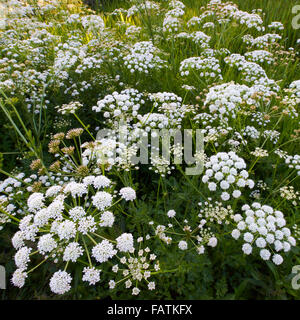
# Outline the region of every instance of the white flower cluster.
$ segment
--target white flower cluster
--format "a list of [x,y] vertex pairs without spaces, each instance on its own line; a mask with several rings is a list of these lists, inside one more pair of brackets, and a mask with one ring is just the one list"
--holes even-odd
[[[11,278],[13,285],[21,289],[32,273],[39,272],[38,266],[46,264],[58,265],[57,272],[51,275],[50,290],[58,295],[71,291],[73,279],[70,269],[82,271],[82,281],[93,286],[100,282],[112,289],[122,285],[136,297],[144,286],[153,291],[157,285],[151,278],[157,274],[181,271],[182,260],[172,261],[173,249],[180,255],[193,259],[193,250],[200,254],[222,242],[221,251],[229,233],[236,240],[241,240],[242,252],[247,255],[257,252],[262,259],[280,266],[285,252],[289,252],[300,236],[298,221],[300,156],[297,150],[299,133],[300,80],[296,80],[299,39],[291,42],[294,48],[286,48],[284,25],[280,22],[263,22],[264,13],[259,9],[248,12],[241,11],[235,3],[218,0],[210,0],[205,7],[200,2],[171,0],[158,2],[130,0],[133,6],[99,14],[79,6],[63,6],[56,0],[37,1],[19,0],[5,0],[10,6],[4,21],[0,16],[0,88],[14,107],[9,109],[6,103],[0,105],[8,116],[24,105],[24,119],[40,113],[32,130],[35,136],[50,138],[48,159],[54,162],[46,167],[42,159],[33,159],[30,168],[38,174],[20,173],[17,167],[8,174],[16,177],[0,181],[0,231],[8,222],[19,227],[11,239],[16,269]],[[205,151],[196,152],[193,158],[204,163],[204,171],[200,180],[187,178],[175,160],[182,156],[183,146],[175,141],[175,135],[190,127],[204,133]],[[136,164],[141,138],[146,138],[147,149],[151,149],[150,164]],[[117,177],[118,185],[129,180],[131,186],[144,184],[149,199],[137,200],[137,191],[129,186],[117,186],[112,177]],[[153,239],[158,252],[170,253],[161,262],[143,241]],[[33,154],[22,152],[16,163],[24,168]],[[94,139],[93,134],[108,127],[109,135],[105,138]],[[160,157],[160,148],[167,146],[173,159]],[[152,170],[161,177],[154,177],[155,190],[146,185],[154,175],[143,170]],[[200,209],[190,204],[197,192],[201,195]],[[2,175],[8,158],[0,153],[0,171]],[[72,114],[86,130],[73,128]],[[274,208],[252,199],[268,199]],[[239,206],[248,199],[256,201],[250,205]],[[175,169],[179,171],[169,178],[164,177]],[[289,225],[294,224],[294,239]],[[165,143],[164,137],[171,138],[170,143]],[[38,255],[42,260],[33,265]],[[280,142],[284,150],[275,147]],[[263,34],[265,25],[269,33]],[[88,109],[98,113],[90,115]],[[150,237],[147,228],[154,232]]]
[[236,5],[228,2],[222,3],[221,1],[213,0],[209,2],[209,10],[204,11],[201,15],[202,19],[211,17],[215,17],[220,24],[234,22],[240,25],[245,25],[249,29],[254,28],[258,31],[264,31],[263,21],[259,14],[253,12],[249,13],[245,11],[239,10]]
[[[166,215],[171,219],[176,219],[176,225],[169,223],[168,226],[162,225],[158,225],[154,228],[155,234],[157,237],[168,245],[169,245],[173,242],[177,243],[178,248],[183,251],[187,250],[190,245],[195,249],[198,254],[203,254],[205,251],[205,246],[214,247],[217,245],[218,241],[213,232],[211,232],[211,228],[207,225],[211,219],[208,216],[208,220],[202,218],[200,222],[197,226],[193,228],[186,219],[181,222],[175,218],[176,212],[173,210],[169,210]],[[212,215],[211,218],[221,219],[223,214],[220,214],[218,218]],[[231,212],[229,205],[227,213]],[[152,221],[148,224],[152,225],[155,223]],[[179,241],[176,241],[175,237],[179,237]],[[198,216],[201,218],[201,214]],[[195,233],[197,230],[199,233]]]
[[138,27],[134,25],[130,25],[132,26],[128,26],[126,29],[125,35],[129,37],[129,38],[133,38],[138,37],[141,31],[141,27]]
[[167,15],[164,20],[163,23],[163,31],[169,33],[177,33],[179,30],[181,26],[181,22],[180,21],[176,16],[168,15]]
[[166,66],[166,61],[162,60],[156,53],[158,53],[158,49],[153,45],[151,41],[144,41],[142,42],[135,43],[131,50],[129,54],[124,57],[124,64],[128,70],[132,73],[137,72],[144,73],[148,74],[152,69],[160,69]]
[[289,88],[293,90],[294,94],[300,99],[300,80],[295,80],[297,81],[294,81],[290,84]]
[[88,29],[90,31],[94,31],[101,32],[104,30],[105,26],[105,24],[102,18],[98,15],[86,15],[88,16],[84,16],[81,18],[81,22],[84,28]]
[[170,0],[168,4],[170,8],[175,9],[179,9],[184,10],[185,8],[185,7],[184,3],[178,0]]
[[[121,282],[125,284],[125,288],[128,289],[132,288],[132,295],[138,295],[140,292],[139,286],[143,280],[147,283],[148,290],[155,290],[155,281],[149,281],[152,274],[159,271],[160,269],[159,261],[157,260],[157,256],[151,252],[149,247],[146,247],[143,249],[140,248],[137,252],[133,249],[126,256],[120,257],[120,268],[118,264],[117,264],[112,267],[112,271],[116,273],[116,277],[121,276],[121,280],[116,281],[112,280],[109,282],[110,289],[114,289],[117,283],[120,285]],[[138,242],[142,243],[144,241],[143,237],[138,238]]]
[[248,29],[254,28],[258,31],[264,31],[263,22],[262,18],[257,14],[252,13],[252,14],[249,13],[244,11],[238,10],[232,12],[232,18],[236,19],[242,25],[246,25]]
[[202,19],[201,18],[197,16],[193,16],[187,23],[187,25],[189,28],[200,25],[202,23]]
[[204,105],[209,107],[211,113],[217,112],[220,118],[224,118],[229,117],[235,118],[237,113],[240,109],[242,104],[252,105],[256,105],[256,101],[251,98],[251,91],[249,87],[245,85],[241,85],[232,83],[227,83],[219,85],[210,88],[205,100]]
[[203,24],[203,28],[205,29],[208,28],[206,29],[213,28],[215,27],[215,24],[212,22],[207,22]]
[[269,155],[267,150],[265,150],[259,147],[256,147],[254,151],[250,152],[250,153],[256,157],[262,158],[263,157],[267,157]]
[[259,49],[264,49],[268,47],[272,44],[281,39],[282,38],[280,35],[276,34],[272,34],[268,33],[258,37],[254,38],[250,35],[246,35],[242,38],[243,40],[246,44]]
[[166,17],[179,17],[183,16],[185,12],[184,11],[184,10],[178,7],[175,8],[170,10],[166,13]]
[[266,130],[263,132],[263,136],[268,139],[274,144],[278,144],[277,143],[280,137],[280,132],[279,132],[275,130]]
[[[26,240],[37,242],[37,250],[34,254],[39,253],[47,259],[51,258],[56,262],[60,260],[75,263],[84,253],[84,247],[86,248],[86,241],[80,242],[85,236],[90,240],[90,234],[97,236],[96,232],[101,232],[102,228],[112,227],[116,217],[111,211],[103,211],[109,207],[113,206],[112,183],[106,176],[86,176],[82,182],[71,181],[62,186],[53,185],[46,189],[45,193],[35,192],[30,195],[27,200],[28,211],[34,213],[26,215],[20,220],[19,229],[12,239],[13,246],[18,250],[15,256],[15,262],[18,269],[13,275],[12,282],[19,287],[23,285],[26,277],[32,249],[26,246]],[[92,247],[92,255],[97,262],[104,263],[116,255],[118,251],[114,247],[113,243],[106,239]],[[57,271],[50,280],[50,288],[54,293],[61,294],[69,291],[72,278],[66,271]],[[125,233],[116,239],[117,249],[121,252],[133,251],[133,238],[131,234]],[[84,270],[83,281],[87,281],[91,284],[98,282],[100,271],[91,266]],[[127,201],[136,200],[136,191],[129,187],[120,188],[120,196]],[[41,231],[42,235],[38,236]]]
[[99,270],[94,267],[85,267],[83,270],[83,274],[82,281],[85,281],[89,283],[89,285],[94,285],[98,282],[100,281],[100,274],[101,270]]
[[205,58],[199,57],[191,57],[181,61],[179,70],[181,77],[188,77],[189,75],[194,76],[197,78],[201,78],[201,80],[207,82],[211,82],[217,80],[222,80],[223,78],[221,74],[221,70],[219,60],[214,57],[209,57]]
[[103,112],[103,116],[109,121],[122,118],[124,121],[128,122],[137,117],[139,109],[145,102],[143,99],[143,94],[134,89],[125,89],[119,93],[114,91],[112,94],[106,96],[102,99],[97,102],[97,106],[92,107],[92,110],[96,112]]
[[196,31],[192,33],[191,33],[190,37],[192,41],[196,44],[200,46],[200,47],[205,49],[209,47],[209,43],[211,39],[212,38],[201,31]]
[[221,223],[229,224],[230,219],[234,218],[233,217],[233,211],[231,206],[229,205],[225,207],[221,202],[216,202],[214,203],[206,201],[203,203],[198,203],[201,207],[200,212],[197,217],[207,220],[207,222],[211,222],[212,223],[216,222],[218,224],[223,224]]
[[135,143],[126,145],[123,143],[117,140],[115,135],[110,138],[105,138],[98,140],[91,146],[87,147],[85,151],[82,153],[83,159],[84,164],[88,164],[94,160],[98,166],[103,166],[107,171],[111,170],[113,166],[119,167],[128,170],[132,165],[131,158],[136,155],[138,149]]
[[66,114],[75,113],[78,109],[82,107],[82,104],[80,102],[76,101],[65,104],[61,105],[63,106],[58,106],[56,107],[57,111],[63,115]]
[[121,197],[127,201],[132,201],[136,199],[136,194],[135,190],[129,187],[125,187],[121,189],[120,188],[120,193]]
[[260,133],[255,127],[251,126],[246,126],[243,130],[243,136],[252,138],[253,139],[258,139],[260,137]]
[[245,58],[251,62],[262,63],[272,64],[274,61],[274,59],[273,54],[268,51],[264,50],[257,50],[253,51],[245,53]]
[[63,294],[67,292],[71,289],[71,284],[72,278],[70,274],[65,271],[58,270],[60,271],[55,272],[51,279],[50,280],[50,285],[51,291],[57,294]]
[[276,21],[272,22],[272,23],[268,25],[268,28],[278,30],[284,30],[284,26],[281,22],[277,21]]
[[265,71],[261,66],[254,62],[248,62],[245,58],[245,57],[239,54],[232,54],[224,59],[224,60],[228,65],[232,67],[235,66],[241,74],[242,79],[248,83],[250,84],[254,84],[258,85],[260,84],[268,86],[269,85],[274,83],[274,80],[270,80],[267,75]]
[[92,251],[92,255],[95,259],[97,262],[102,263],[107,261],[113,257],[117,254],[117,250],[115,250],[113,244],[111,243],[107,240],[103,240],[95,246],[93,247]]
[[292,201],[292,203],[295,207],[297,205],[298,201],[299,199],[300,201],[300,193],[299,191],[295,191],[295,188],[292,186],[284,186],[279,189],[281,197],[290,201]]
[[232,195],[235,198],[239,198],[241,194],[240,188],[245,188],[247,185],[251,190],[254,186],[254,183],[252,179],[248,179],[249,175],[246,170],[246,164],[244,160],[236,155],[235,152],[231,152],[227,153],[223,152],[220,152],[215,155],[211,156],[205,164],[206,169],[202,178],[203,183],[207,184],[209,190],[213,192],[220,190],[222,191],[221,198],[224,201],[228,201]]
[[288,164],[288,167],[296,170],[298,175],[300,175],[300,155],[297,154],[293,156],[288,155],[285,159],[285,163]]
[[154,102],[152,106],[162,114],[168,117],[171,125],[175,128],[181,128],[181,123],[185,116],[189,113],[193,113],[194,109],[193,106],[182,104],[182,98],[173,93],[169,92],[158,92],[149,94],[150,100]]
[[138,126],[143,127],[145,127],[145,129],[148,133],[149,132],[153,129],[159,129],[168,128],[170,124],[170,120],[166,115],[158,113],[147,113],[139,118],[139,121]]
[[158,12],[160,8],[159,4],[155,2],[146,0],[136,5],[134,5],[127,10],[127,17],[130,17],[136,14],[136,13],[145,12],[145,11],[148,12],[151,10],[153,12]]
[[269,260],[272,255],[272,260],[277,266],[283,262],[283,257],[277,253],[281,251],[286,252],[290,251],[292,246],[296,245],[295,239],[291,236],[291,232],[289,228],[285,227],[286,221],[282,212],[275,210],[270,206],[266,205],[262,205],[255,201],[251,206],[245,205],[242,207],[243,215],[237,214],[233,217],[237,225],[237,228],[233,230],[231,235],[236,240],[240,238],[244,241],[242,248],[243,252],[248,255],[253,253],[255,247],[258,248],[260,256],[263,260]]

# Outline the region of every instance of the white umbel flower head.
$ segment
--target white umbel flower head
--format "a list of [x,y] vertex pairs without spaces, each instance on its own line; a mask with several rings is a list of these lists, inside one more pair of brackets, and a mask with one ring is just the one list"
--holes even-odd
[[240,236],[240,231],[238,229],[234,229],[231,234],[234,239],[237,240]]
[[57,233],[59,237],[62,241],[64,239],[68,240],[75,237],[76,233],[76,226],[73,221],[66,220],[59,224],[57,228]]
[[27,247],[23,247],[17,251],[14,257],[16,266],[21,269],[26,269],[29,261],[30,261],[30,257],[29,256],[32,249]]
[[63,294],[67,292],[71,289],[71,285],[70,284],[72,280],[72,277],[65,271],[60,270],[56,272],[55,272],[52,277],[50,281],[50,287],[51,291],[57,294]]
[[118,249],[122,252],[131,252],[133,249],[133,245],[134,245],[133,241],[133,237],[132,234],[128,233],[123,233],[123,234],[119,236],[116,240],[117,241],[117,245],[116,245]]
[[107,187],[111,184],[111,180],[108,178],[102,175],[103,176],[99,176],[95,177],[93,184],[97,189],[100,188]]
[[104,191],[100,191],[96,193],[95,196],[92,197],[93,201],[93,205],[98,209],[100,210],[104,210],[105,208],[110,206],[112,202],[112,196],[108,193]]
[[24,235],[22,231],[17,231],[14,235],[12,239],[12,243],[14,248],[17,249],[19,249],[24,246]]
[[28,210],[31,212],[35,212],[40,209],[44,204],[44,195],[42,193],[38,193],[36,192],[29,196],[28,201],[27,199]]
[[82,280],[88,282],[90,286],[91,285],[95,285],[98,282],[100,281],[100,274],[101,270],[94,269],[96,268],[94,267],[85,267],[83,270],[83,275]]
[[120,192],[121,197],[127,201],[132,201],[136,199],[136,194],[135,190],[129,187],[125,187],[121,189]]
[[46,234],[42,236],[41,236],[37,245],[38,251],[42,254],[44,254],[50,252],[57,247],[57,243],[53,238],[51,234]]
[[252,247],[249,243],[245,243],[244,245],[243,243],[242,250],[243,252],[248,255],[252,253]]
[[69,261],[76,262],[79,257],[83,254],[83,250],[79,243],[75,242],[70,242],[65,249],[63,257],[64,262],[65,261]]
[[77,197],[82,197],[83,195],[88,193],[88,191],[87,186],[83,183],[78,183],[74,181],[71,181],[66,185],[64,189],[64,193],[66,194],[70,192],[72,197],[74,198]]
[[260,252],[260,255],[263,260],[269,260],[271,255],[270,251],[266,249],[262,249]]
[[218,241],[216,237],[212,237],[209,239],[208,246],[215,247],[216,246]]
[[27,279],[27,274],[24,269],[16,269],[13,274],[11,281],[13,285],[20,288],[24,286],[25,282],[26,277]]
[[53,185],[55,186],[52,186],[48,189],[47,190],[45,194],[46,197],[52,197],[57,195],[60,191],[62,187],[57,185]]
[[107,240],[103,240],[92,249],[92,255],[96,260],[97,261],[101,263],[108,261],[111,258],[117,253],[117,250],[114,249],[113,244],[112,244]]
[[176,211],[174,210],[170,210],[167,212],[167,216],[170,218],[171,218],[175,217],[176,213]]
[[112,226],[114,222],[115,218],[112,212],[108,211],[106,211],[101,215],[100,220],[99,226],[106,227],[112,227]]
[[283,259],[281,255],[277,254],[275,254],[274,256],[273,254],[272,260],[274,264],[279,265],[283,262]]
[[148,285],[148,289],[151,290],[155,290],[155,282],[151,281],[153,282],[149,282]]
[[178,243],[178,248],[181,250],[186,250],[188,247],[188,245],[186,241],[182,240]]
[[69,211],[69,214],[72,220],[75,221],[80,220],[83,216],[87,215],[86,214],[85,210],[81,207],[79,206],[77,206],[73,208]]

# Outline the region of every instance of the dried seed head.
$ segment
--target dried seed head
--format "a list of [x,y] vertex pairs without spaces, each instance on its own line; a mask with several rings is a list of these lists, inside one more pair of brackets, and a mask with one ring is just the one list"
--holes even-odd
[[30,165],[31,170],[37,170],[41,168],[42,166],[41,160],[39,159],[35,159],[37,160],[33,160]]
[[61,141],[59,140],[51,140],[48,145],[49,152],[51,153],[55,153],[59,151],[59,146]]
[[63,140],[65,136],[66,135],[62,132],[58,133],[57,133],[52,137],[56,140]]
[[73,146],[69,146],[71,147],[65,147],[60,150],[65,154],[70,155],[72,155],[74,153],[75,147]]
[[66,133],[66,138],[68,139],[72,139],[77,137],[81,135],[83,133],[83,129],[81,128],[77,128],[69,130],[67,134]]
[[58,161],[54,162],[54,163],[50,165],[49,169],[51,170],[49,171],[53,171],[56,172],[60,170],[61,162],[59,161]]
[[80,176],[84,177],[89,175],[89,170],[87,166],[82,165],[77,168],[77,172]]

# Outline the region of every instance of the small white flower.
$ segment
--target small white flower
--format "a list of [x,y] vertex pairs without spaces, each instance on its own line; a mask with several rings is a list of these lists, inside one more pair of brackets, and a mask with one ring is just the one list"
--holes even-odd
[[151,281],[153,282],[149,282],[148,285],[148,289],[151,290],[155,290],[155,282]]
[[136,199],[136,194],[135,190],[129,187],[125,187],[121,189],[120,192],[121,197],[127,201],[132,201]]
[[252,247],[249,243],[245,243],[244,245],[243,243],[242,250],[245,254],[250,255],[252,252]]
[[108,177],[102,176],[99,176],[95,177],[95,178],[93,182],[94,187],[98,189],[99,188],[108,187],[111,183],[110,179],[106,178]]
[[250,232],[246,232],[244,235],[244,241],[250,243],[252,242],[254,237],[253,236]]
[[94,267],[85,267],[83,270],[83,275],[82,280],[87,282],[91,285],[95,285],[96,283],[100,281],[100,274],[101,270],[94,269],[96,268]]
[[239,198],[241,195],[241,191],[239,190],[234,190],[232,194],[233,197],[235,198]]
[[133,241],[133,237],[131,233],[124,233],[121,235],[116,239],[117,243],[116,247],[122,252],[130,252],[133,248],[134,243]]
[[109,287],[110,289],[114,289],[116,284],[115,285],[115,281],[114,280],[110,280],[109,283]]
[[76,262],[79,257],[83,254],[83,248],[78,244],[80,243],[74,242],[70,242],[65,249],[63,257],[64,262],[65,261],[69,261]]
[[101,215],[100,220],[99,226],[106,227],[112,227],[112,226],[114,222],[115,218],[112,212],[108,211],[106,211]]
[[281,255],[277,254],[275,254],[274,256],[273,254],[272,261],[275,263],[273,264],[280,265],[283,261],[283,259]]
[[240,236],[240,231],[238,229],[234,229],[231,234],[234,239],[237,240]]
[[209,240],[208,245],[207,243],[208,246],[215,247],[216,246],[218,241],[216,237],[211,237]]
[[261,251],[260,249],[260,255],[263,260],[269,260],[269,259],[271,255],[270,251],[266,249],[262,249]]
[[170,210],[167,212],[167,216],[170,218],[171,218],[175,217],[176,213],[175,210]]
[[60,270],[56,272],[55,272],[52,277],[50,281],[50,285],[51,291],[57,294],[63,294],[69,291],[71,288],[70,284],[72,280],[72,277],[66,271],[62,271]]
[[225,201],[229,200],[230,199],[230,195],[226,192],[222,192],[221,197],[222,200]]
[[92,255],[96,260],[97,261],[101,263],[108,261],[111,258],[116,254],[117,254],[117,250],[114,249],[113,244],[112,244],[107,240],[103,240],[95,246],[93,247],[92,251]]
[[112,200],[112,196],[108,193],[104,191],[100,191],[96,193],[95,196],[92,197],[93,201],[93,205],[99,209],[99,210],[103,210],[107,207],[111,206]]
[[13,274],[11,281],[13,285],[20,288],[24,286],[25,282],[26,277],[27,279],[27,274],[24,269],[16,269]]
[[183,240],[178,243],[178,248],[182,250],[186,250],[188,247],[188,245],[186,241]]
[[255,242],[257,247],[260,248],[265,248],[267,243],[266,242],[264,238],[260,237],[258,238],[257,238]]
[[140,292],[140,288],[139,290],[136,286],[134,289],[133,287],[132,294],[133,295],[138,295]]

